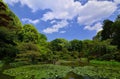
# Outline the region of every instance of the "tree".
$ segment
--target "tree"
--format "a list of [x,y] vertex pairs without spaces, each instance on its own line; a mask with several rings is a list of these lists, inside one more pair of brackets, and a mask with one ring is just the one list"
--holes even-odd
[[119,14],[116,19],[116,21],[120,21],[120,14]]
[[68,41],[64,39],[60,38],[58,38],[50,42],[50,49],[53,51],[62,51],[63,48],[66,48],[67,50],[68,42]]
[[17,55],[17,56],[16,60],[19,61],[27,61],[33,63],[35,63],[39,58],[41,54],[40,53],[39,46],[37,46],[37,45],[30,42],[28,43],[23,43],[18,46],[19,52]]
[[3,26],[10,29],[14,29],[17,30],[22,28],[22,24],[19,19],[8,7],[3,1],[0,1],[0,7],[1,5],[0,10],[0,26]]
[[120,46],[120,21],[118,20],[116,21],[115,21],[113,25],[114,27],[113,38],[112,43],[113,45],[117,45],[119,50]]
[[[16,45],[16,36],[14,31],[10,31],[10,30],[4,27],[0,27],[0,60],[4,60],[4,58],[7,63],[9,59],[10,60],[13,61],[15,57],[17,52],[17,48],[15,47]],[[7,61],[6,58],[9,58]]]
[[102,31],[99,31],[96,36],[93,37],[93,40],[97,41],[101,41],[102,40],[102,36],[101,35]]
[[73,51],[81,52],[82,48],[82,41],[75,39],[71,41],[70,42],[70,50]]
[[40,36],[39,33],[33,25],[29,24],[25,24],[23,27],[23,31],[22,29],[20,35],[21,33],[21,38],[23,39],[19,39],[25,42],[32,42],[37,44],[38,43],[39,43],[40,38],[39,40]]
[[112,27],[113,22],[109,20],[104,20],[103,25],[103,29],[101,34],[102,38],[102,40],[104,40],[112,38],[112,30],[113,32]]

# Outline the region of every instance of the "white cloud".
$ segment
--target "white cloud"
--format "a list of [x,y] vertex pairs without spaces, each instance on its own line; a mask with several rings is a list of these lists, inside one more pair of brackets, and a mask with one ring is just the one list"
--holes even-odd
[[66,27],[68,24],[68,22],[64,20],[60,22],[59,22],[51,27],[49,27],[43,30],[43,32],[49,34],[50,32],[50,34],[54,32],[58,32],[59,30],[60,29]]
[[37,19],[33,20],[28,18],[24,18],[21,20],[25,23],[30,23],[35,24],[39,23],[39,19]]
[[113,1],[117,4],[120,4],[120,0],[115,0]]
[[53,20],[49,23],[53,24],[57,22],[56,20]]
[[14,4],[19,2],[19,0],[2,0],[11,5],[15,5]]
[[[50,11],[42,15],[44,16],[41,18],[44,22],[45,21],[57,19],[63,20],[67,22],[68,23],[67,19],[68,20],[71,20],[75,18],[76,16],[77,18],[77,22],[82,25],[86,26],[90,26],[95,22],[97,22],[107,18],[113,14],[117,9],[117,5],[120,4],[120,0],[114,0],[114,2],[105,0],[101,1],[95,0],[90,0],[84,5],[80,5],[82,4],[78,1],[70,0],[43,0],[45,1],[41,0],[4,0],[9,4],[13,4],[19,2],[23,5],[26,5],[33,10],[31,11],[34,12],[40,9],[44,10],[46,9],[50,9]],[[58,32],[59,28],[59,23],[56,22],[57,24],[44,30],[44,32],[49,33]],[[58,27],[57,29],[55,28],[54,27],[54,26]],[[65,27],[60,27],[63,28]]]
[[62,34],[67,32],[65,31],[61,31],[58,33],[62,33]]
[[89,25],[84,27],[84,29],[92,31],[95,30],[98,32],[98,31],[102,30],[102,24],[101,23],[97,23],[93,26],[89,26]]
[[110,16],[111,14],[112,16],[113,11],[114,13],[117,8],[117,5],[116,7],[115,3],[107,1],[88,1],[88,3],[83,6],[83,9],[81,9],[80,13],[77,20],[78,20],[78,23],[85,25],[91,25],[93,23],[102,19],[104,19]]
[[45,21],[54,19],[55,16],[54,15],[52,12],[47,12],[49,13],[44,14],[42,20],[44,20]]

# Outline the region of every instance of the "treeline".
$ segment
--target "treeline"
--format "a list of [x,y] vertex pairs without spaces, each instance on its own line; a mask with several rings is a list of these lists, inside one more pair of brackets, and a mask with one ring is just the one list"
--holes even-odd
[[54,62],[60,60],[70,60],[79,59],[84,57],[89,59],[108,60],[113,60],[120,61],[120,50],[119,52],[120,44],[120,26],[119,15],[115,22],[113,22],[109,20],[105,20],[103,24],[103,30],[99,32],[98,33],[93,39],[94,40],[83,40],[83,41],[75,39],[70,41],[66,40],[62,38],[58,38],[53,40],[49,42],[47,42],[47,37],[43,34],[39,33],[35,27],[33,25],[29,24],[22,25],[22,24],[18,18],[8,7],[2,0],[0,0],[0,23],[0,60],[5,61],[3,62],[7,63],[15,61],[19,62],[20,61],[26,61],[31,63],[44,62]]

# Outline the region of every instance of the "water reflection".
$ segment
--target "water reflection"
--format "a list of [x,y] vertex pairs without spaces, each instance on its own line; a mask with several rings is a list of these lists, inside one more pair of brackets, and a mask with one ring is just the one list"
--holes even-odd
[[64,79],[84,79],[82,76],[75,73],[71,71],[67,73]]

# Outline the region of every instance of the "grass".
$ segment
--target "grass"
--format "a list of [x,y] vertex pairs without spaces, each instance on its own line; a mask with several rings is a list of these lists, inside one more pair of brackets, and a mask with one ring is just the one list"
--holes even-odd
[[111,67],[112,66],[116,66],[120,67],[120,62],[114,61],[101,61],[95,60],[91,60],[90,63],[91,65],[102,66],[107,66]]
[[[93,76],[93,77],[95,76],[106,77],[110,79],[120,79],[120,65],[119,67],[120,63],[119,62],[115,62],[111,64],[111,62],[103,61],[99,61],[93,60],[89,63],[96,65],[94,66],[88,66],[80,67],[80,66],[72,68],[73,67],[67,66],[55,65],[49,64],[37,65],[33,65],[25,66],[14,68],[7,70],[4,71],[4,73],[12,76],[16,76],[16,79],[31,79],[32,75],[33,77],[34,75],[35,79],[47,78],[51,77],[49,78],[53,77],[52,78],[56,76],[57,75],[62,76],[60,77],[64,77],[68,72],[72,71],[78,74],[83,76],[86,75]],[[113,65],[114,64],[116,65]]]

